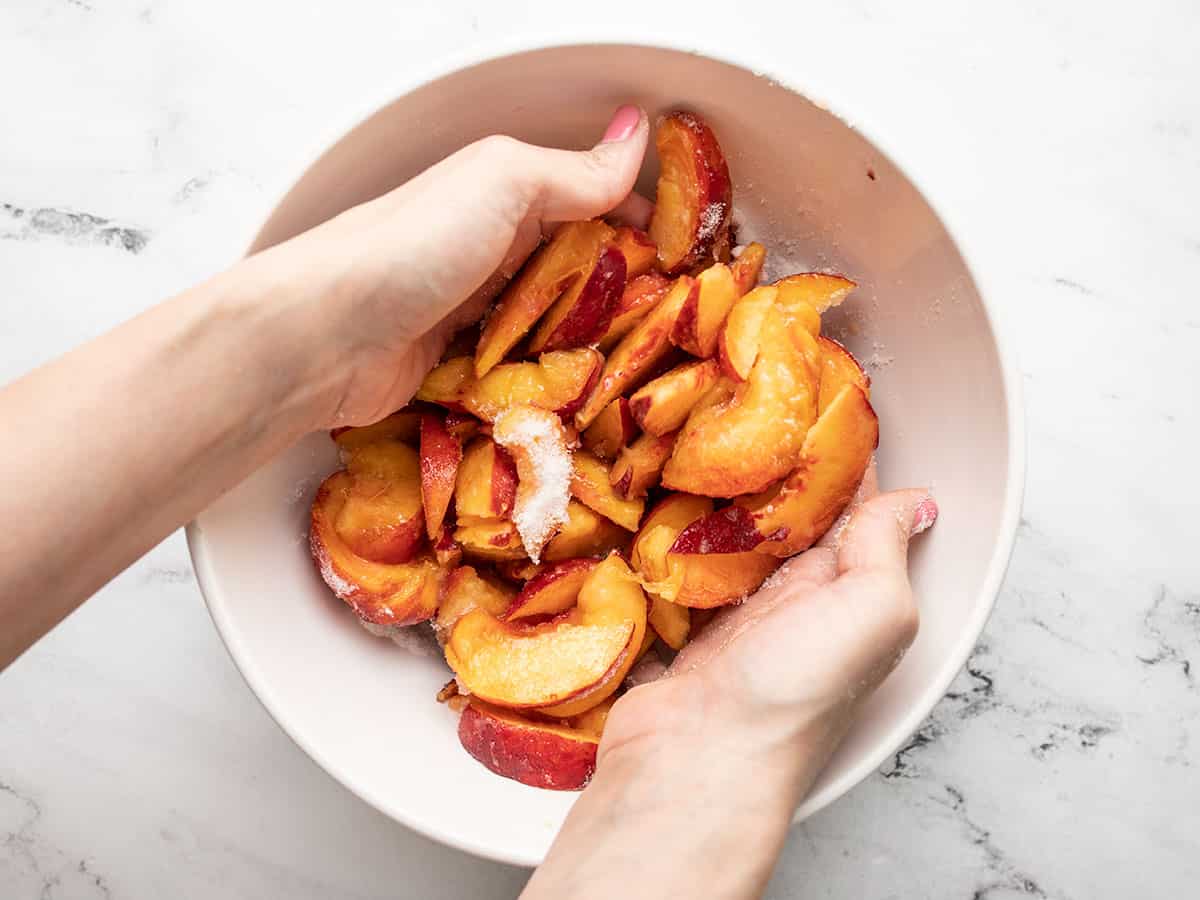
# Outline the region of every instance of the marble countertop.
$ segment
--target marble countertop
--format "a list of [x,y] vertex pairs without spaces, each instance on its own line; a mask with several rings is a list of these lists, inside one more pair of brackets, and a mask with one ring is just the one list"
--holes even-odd
[[[767,896],[1057,898],[1193,895],[1200,880],[1200,574],[1193,529],[1176,522],[1200,497],[1186,462],[1200,434],[1197,412],[1200,153],[1200,7],[1177,0],[1146,0],[1118,16],[1095,4],[903,4],[855,0],[834,4],[764,3],[719,23],[721,36],[783,72],[820,72],[882,95],[889,133],[917,143],[967,208],[1016,344],[1027,389],[1030,462],[1025,518],[997,612],[952,692],[891,762],[840,802],[793,831]],[[346,98],[462,47],[539,31],[569,12],[573,29],[636,20],[639,33],[713,32],[711,13],[686,4],[402,3],[362,0],[310,5],[268,0],[25,0],[0,4],[0,323],[0,381],[12,378],[227,263],[268,199],[265,187],[301,146],[345,115]],[[116,580],[0,678],[0,895],[9,898],[222,898],[514,897],[528,873],[456,853],[390,822],[335,784],[279,731],[236,674],[203,607],[181,535],[174,535]]]

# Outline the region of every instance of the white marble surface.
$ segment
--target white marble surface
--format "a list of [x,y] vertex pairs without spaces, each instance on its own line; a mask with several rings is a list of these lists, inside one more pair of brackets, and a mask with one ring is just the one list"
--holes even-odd
[[[1189,460],[1197,439],[1200,146],[1200,7],[1186,0],[1148,0],[1110,15],[1103,4],[1013,4],[767,3],[723,21],[689,3],[461,3],[418,4],[361,0],[312,5],[260,0],[8,0],[0,6],[0,380],[13,377],[229,261],[265,200],[265,186],[295,151],[381,81],[461,47],[556,26],[636,22],[640,32],[722,34],[734,47],[757,47],[767,68],[845,82],[850,94],[875,96],[889,132],[917,145],[984,242],[982,259],[1017,339],[1027,391],[1031,454],[1025,519],[1000,605],[966,671],[902,754],[840,803],[794,830],[768,893],[773,898],[1194,896],[1200,879],[1200,566],[1184,511],[1200,506]],[[179,534],[123,575],[0,678],[0,895],[9,898],[220,898],[513,897],[527,873],[456,854],[384,819],[332,782],[280,733],[239,679],[207,618]]]

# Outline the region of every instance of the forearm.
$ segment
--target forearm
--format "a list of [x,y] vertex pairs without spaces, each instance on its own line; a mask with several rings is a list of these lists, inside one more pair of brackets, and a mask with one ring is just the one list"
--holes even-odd
[[322,370],[321,361],[302,358],[300,349],[315,342],[299,339],[321,325],[314,318],[318,306],[273,281],[276,265],[254,259],[152,310],[0,390],[0,418],[9,437],[0,455],[5,490],[0,495],[0,517],[7,525],[0,533],[0,668],[8,663],[109,579],[284,446],[314,427],[328,400],[328,386],[306,376]]

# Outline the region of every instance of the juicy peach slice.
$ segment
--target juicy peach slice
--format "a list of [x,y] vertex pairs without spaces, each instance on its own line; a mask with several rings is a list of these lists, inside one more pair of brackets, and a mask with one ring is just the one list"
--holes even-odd
[[856,359],[847,349],[835,340],[825,337],[821,337],[817,339],[821,350],[822,366],[818,403],[819,415],[824,413],[846,384],[851,384],[859,388],[869,400],[870,379]]
[[460,515],[454,534],[454,539],[462,548],[465,554],[481,559],[493,561],[521,559],[527,556],[519,533],[514,523],[506,519],[465,519]]
[[839,304],[857,287],[856,283],[842,276],[819,273],[798,273],[781,279],[775,283],[779,293],[781,302],[788,305],[803,303],[813,308],[818,315]]
[[599,740],[602,736],[607,718],[617,698],[610,695],[610,697],[593,707],[573,717],[569,721],[572,727],[590,735]]
[[787,474],[798,464],[805,434],[816,419],[820,371],[820,349],[801,321],[775,305],[768,309],[760,337],[758,357],[746,381],[738,386],[729,401],[694,411],[680,432],[671,457],[663,469],[662,484],[669,489],[716,497],[730,497],[762,490]]
[[757,286],[758,281],[765,262],[766,251],[762,244],[753,242],[744,248],[741,254],[729,265],[740,296],[744,295]]
[[637,424],[648,434],[660,436],[677,429],[683,425],[695,405],[716,383],[720,376],[720,368],[716,360],[703,360],[680,366],[651,381],[635,392],[629,399],[629,409]]
[[441,527],[454,492],[457,473],[462,457],[462,448],[458,439],[449,431],[443,418],[431,414],[422,416],[420,435],[420,487],[425,516],[427,534],[432,541],[441,534]]
[[549,566],[528,581],[514,599],[502,616],[509,621],[536,616],[556,615],[566,611],[575,605],[578,593],[594,568],[599,564],[598,560],[590,558],[576,558],[562,561]]
[[609,468],[601,461],[586,451],[578,451],[573,456],[574,470],[570,486],[571,494],[582,503],[629,531],[636,531],[644,508],[644,501],[640,499],[626,499],[617,494],[611,482]]
[[420,466],[417,452],[407,445],[393,441],[385,441],[365,445],[352,452],[347,463],[350,487],[332,523],[339,537],[352,552],[365,559],[382,564],[397,564],[409,561],[420,548],[423,530]]
[[558,561],[577,557],[602,556],[613,550],[622,550],[628,546],[630,535],[624,529],[574,499],[567,506],[567,519],[558,533],[546,546],[542,554],[544,561]]
[[650,271],[657,263],[657,247],[647,234],[639,229],[628,226],[618,226],[611,244],[622,253],[626,262],[626,278],[632,280]]
[[781,557],[789,556],[808,548],[827,531],[853,497],[878,442],[878,420],[864,392],[853,384],[846,384],[809,431],[802,448],[800,464],[773,496],[759,499],[749,498],[737,501],[736,508],[745,508],[750,513],[754,530],[767,539],[756,547],[758,552]]
[[731,182],[727,165],[713,132],[699,117],[687,112],[676,112],[666,117],[657,128],[655,142],[660,164],[655,207],[649,228],[650,238],[657,244],[660,267],[667,273],[684,272],[714,258],[714,246],[728,239],[728,221],[732,199]]
[[730,268],[722,263],[716,263],[697,275],[698,290],[692,295],[681,311],[672,333],[672,341],[680,348],[696,357],[705,358],[712,357],[717,351],[719,333],[730,311],[741,295]]
[[517,528],[527,554],[534,563],[539,562],[543,547],[566,519],[569,499],[572,459],[561,419],[553,413],[530,406],[513,406],[497,417],[492,438],[511,452],[517,468],[518,484],[512,519]]
[[440,533],[432,543],[434,556],[439,565],[444,569],[451,572],[462,560],[462,547],[453,539],[453,531],[447,524],[443,522]]
[[320,486],[311,511],[310,551],[326,584],[365,621],[381,625],[407,625],[428,619],[436,611],[441,583],[445,573],[433,559],[423,555],[402,564],[382,564],[363,559],[345,545],[334,525],[353,487],[353,476],[346,472],[338,472],[331,476]]
[[646,629],[646,600],[635,578],[618,556],[611,556],[595,567],[581,588],[575,608],[551,621],[537,625],[503,622],[480,608],[463,615],[455,624],[445,648],[445,656],[462,689],[483,701],[513,708],[540,708],[547,716],[566,717],[580,713],[612,695],[631,666]]
[[611,469],[610,476],[615,494],[627,500],[643,498],[650,489],[659,483],[662,470],[673,451],[677,431],[659,436],[646,433],[623,449]]
[[632,441],[637,432],[637,426],[631,413],[629,401],[621,396],[610,403],[585,431],[582,437],[582,445],[599,458],[606,460],[613,460],[625,445]]
[[648,616],[648,620],[654,631],[671,649],[678,651],[686,644],[690,628],[690,608],[657,597],[652,597]]
[[594,343],[604,335],[618,308],[626,280],[626,260],[619,249],[606,245],[600,251],[594,267],[586,277],[581,277],[555,303],[543,317],[528,346],[529,353],[570,349]]
[[820,332],[820,317],[810,305],[802,304],[788,306],[782,303],[778,289],[772,286],[755,288],[738,301],[730,312],[718,338],[718,356],[724,374],[737,381],[746,381],[758,357],[763,329],[769,311],[777,306],[783,309],[789,317],[796,320],[815,338]]
[[653,593],[652,583],[665,581],[671,576],[667,564],[667,554],[681,532],[692,523],[706,519],[713,510],[713,501],[706,497],[684,494],[670,494],[651,509],[633,542],[630,559],[633,566],[643,579],[643,584]]
[[552,564],[544,562],[534,563],[528,559],[498,562],[495,566],[497,573],[503,578],[510,582],[526,582],[535,577]]
[[508,609],[516,592],[510,586],[481,574],[471,566],[463,566],[455,569],[447,576],[434,624],[435,632],[443,645],[453,626],[459,618],[474,609],[483,609],[494,616],[499,617]]
[[595,769],[599,735],[586,730],[528,719],[513,712],[472,699],[463,711],[458,727],[460,743],[468,753],[495,774],[534,787],[552,790],[581,790],[587,785]]
[[455,487],[455,509],[460,518],[503,518],[511,516],[517,490],[517,471],[511,456],[491,438],[480,435],[467,446],[457,472]]
[[521,339],[541,316],[575,280],[587,277],[591,272],[601,249],[614,235],[613,229],[600,220],[564,223],[547,245],[535,253],[501,295],[481,334],[474,361],[474,374],[480,378],[490,372]]
[[413,443],[418,439],[420,424],[420,413],[407,410],[400,410],[373,424],[365,426],[336,428],[329,433],[342,452],[351,452],[369,444],[385,441],[398,441],[404,443]]
[[672,281],[659,273],[651,272],[631,279],[625,287],[612,320],[598,344],[600,350],[607,353],[630,331],[660,302],[670,289]]
[[529,405],[566,415],[577,408],[593,385],[603,363],[603,357],[592,348],[550,352],[541,355],[537,362],[506,363],[492,368],[487,375],[477,379],[472,373],[470,360],[466,358],[453,359],[436,367],[427,376],[417,394],[418,398],[455,410],[466,411],[491,424],[500,412],[517,405]]
[[670,336],[682,308],[697,289],[696,281],[684,275],[677,280],[672,288],[653,310],[626,335],[608,357],[598,381],[576,416],[576,424],[581,430],[586,428],[608,404],[644,379],[671,350]]

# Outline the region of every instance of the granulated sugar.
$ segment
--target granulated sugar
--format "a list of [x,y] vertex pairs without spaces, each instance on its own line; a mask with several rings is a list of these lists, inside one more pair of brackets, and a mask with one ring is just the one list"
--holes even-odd
[[518,474],[518,486],[513,515],[513,519],[527,554],[534,563],[539,563],[541,549],[557,529],[566,521],[572,471],[572,462],[561,420],[554,413],[528,406],[510,408],[499,415],[493,425],[493,439],[513,455]]

